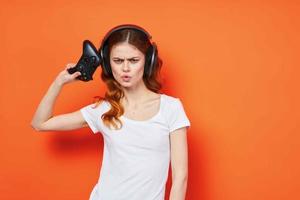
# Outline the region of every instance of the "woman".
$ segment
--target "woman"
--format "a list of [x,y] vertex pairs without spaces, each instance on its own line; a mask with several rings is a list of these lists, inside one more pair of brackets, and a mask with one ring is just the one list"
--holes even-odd
[[103,97],[94,103],[88,105],[75,112],[52,116],[52,110],[57,96],[64,85],[76,81],[76,77],[80,75],[80,71],[70,75],[67,70],[76,64],[68,64],[64,70],[54,80],[38,107],[31,124],[36,131],[73,130],[89,126],[94,133],[102,133],[104,140],[104,151],[102,165],[99,178],[90,195],[90,200],[163,200],[165,195],[165,186],[167,179],[170,160],[172,172],[172,185],[170,193],[170,200],[185,200],[188,174],[188,157],[186,132],[191,123],[186,115],[182,104],[179,98],[160,93],[161,85],[158,78],[162,63],[158,56],[155,44],[151,42],[149,34],[143,29],[135,25],[129,26],[122,25],[112,31],[103,40],[99,51],[106,49],[102,65],[101,79],[106,83],[108,89]]

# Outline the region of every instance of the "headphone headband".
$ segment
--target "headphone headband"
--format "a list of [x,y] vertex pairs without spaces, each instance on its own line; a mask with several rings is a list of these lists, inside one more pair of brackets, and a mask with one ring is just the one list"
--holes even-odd
[[142,32],[147,35],[147,37],[150,41],[152,38],[152,36],[143,28],[137,25],[131,24],[121,24],[123,25],[119,25],[109,30],[107,34],[105,36],[102,41],[102,43],[101,47],[108,38],[111,34],[117,31],[124,29],[133,29],[138,30]]
[[156,64],[157,50],[156,44],[151,40],[152,38],[152,36],[143,28],[137,25],[131,24],[123,24],[116,26],[109,30],[102,40],[99,50],[100,55],[102,58],[102,64],[101,64],[106,74],[112,74],[111,70],[109,66],[109,61],[105,59],[107,58],[104,52],[107,48],[106,49],[106,44],[108,40],[108,38],[115,32],[124,29],[132,29],[140,31],[146,35],[151,45],[152,50],[150,55],[148,55],[149,57],[149,64],[148,69],[145,69],[145,73],[148,77],[151,75],[154,65]]

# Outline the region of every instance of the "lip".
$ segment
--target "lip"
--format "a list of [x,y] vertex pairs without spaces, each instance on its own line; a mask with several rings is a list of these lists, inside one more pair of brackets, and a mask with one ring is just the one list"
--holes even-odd
[[124,75],[122,76],[121,76],[123,81],[126,82],[130,82],[131,78],[130,76]]
[[122,78],[131,78],[131,77],[127,75],[123,75],[123,76],[120,77]]
[[120,77],[124,80],[122,81],[129,82],[131,78],[131,77],[127,75],[124,75]]

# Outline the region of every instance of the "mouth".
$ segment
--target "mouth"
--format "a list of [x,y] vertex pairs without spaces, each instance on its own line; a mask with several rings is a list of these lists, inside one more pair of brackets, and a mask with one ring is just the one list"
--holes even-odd
[[132,78],[131,77],[126,75],[125,76],[121,76],[122,79],[127,82],[128,81]]

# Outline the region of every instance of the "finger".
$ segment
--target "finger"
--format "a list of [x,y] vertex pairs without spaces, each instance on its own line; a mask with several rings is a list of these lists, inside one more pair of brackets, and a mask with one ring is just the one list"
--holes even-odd
[[65,71],[66,70],[70,68],[70,65],[68,63],[65,67]]
[[74,67],[75,66],[77,65],[73,63],[69,63],[66,65],[66,69],[69,69]]

